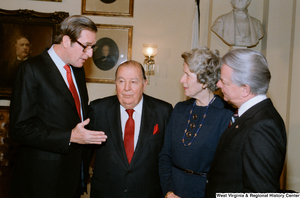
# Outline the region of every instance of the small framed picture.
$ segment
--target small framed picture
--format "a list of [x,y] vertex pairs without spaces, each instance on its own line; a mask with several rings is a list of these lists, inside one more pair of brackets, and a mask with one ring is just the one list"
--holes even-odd
[[91,15],[111,16],[128,17],[133,17],[133,14],[134,0],[82,0],[82,14]]
[[132,36],[133,26],[115,25],[107,25],[97,24],[98,30],[97,37],[97,41],[96,45],[98,46],[97,50],[93,53],[93,57],[87,60],[84,65],[86,77],[86,82],[107,83],[114,84],[114,81],[116,68],[123,62],[131,59],[132,53]]

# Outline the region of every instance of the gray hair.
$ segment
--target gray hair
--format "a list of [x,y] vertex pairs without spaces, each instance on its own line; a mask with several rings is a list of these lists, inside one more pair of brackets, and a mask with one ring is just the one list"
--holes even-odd
[[188,65],[189,69],[191,72],[196,74],[197,75],[197,79],[199,83],[206,84],[208,89],[212,91],[216,91],[218,88],[216,85],[220,78],[220,72],[221,64],[219,52],[218,50],[211,50],[210,51],[208,47],[203,46],[192,50],[190,52],[186,52],[181,55],[184,60],[184,62]]
[[266,94],[268,90],[271,76],[266,58],[259,52],[254,50],[248,49],[236,49],[230,51],[222,57],[222,63],[225,64],[233,69],[233,74],[232,72],[231,80],[235,85],[239,86],[248,85],[251,89],[251,93],[257,95],[262,94]]
[[76,42],[78,38],[79,38],[82,31],[83,30],[88,30],[96,33],[98,31],[97,28],[97,27],[93,21],[86,17],[81,15],[72,15],[74,16],[70,16],[63,21],[60,25],[60,27],[57,32],[54,39],[54,43],[56,44],[60,44],[62,41],[63,36],[67,35],[68,36],[70,37],[72,43]]
[[141,69],[141,73],[144,80],[148,80],[147,79],[144,68],[141,63],[138,62],[134,60],[128,60],[120,64],[117,68],[115,72],[115,81],[117,76],[118,70],[119,68],[123,66],[132,66],[132,65],[140,68]]

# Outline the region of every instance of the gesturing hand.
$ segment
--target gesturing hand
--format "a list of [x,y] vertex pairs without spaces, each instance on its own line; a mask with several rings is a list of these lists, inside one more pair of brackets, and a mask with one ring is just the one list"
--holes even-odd
[[167,193],[165,197],[166,198],[180,198],[180,197],[176,195],[172,192],[171,191]]
[[86,126],[90,121],[90,119],[89,118],[84,121],[76,125],[76,127],[72,130],[71,135],[70,142],[81,144],[101,144],[106,141],[107,137],[103,131],[94,131],[85,129],[84,126]]

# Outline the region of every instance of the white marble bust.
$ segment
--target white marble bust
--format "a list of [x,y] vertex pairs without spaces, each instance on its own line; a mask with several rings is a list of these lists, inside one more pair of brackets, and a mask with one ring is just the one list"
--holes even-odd
[[251,0],[230,0],[233,10],[226,14],[219,16],[215,21],[211,29],[215,33],[229,46],[234,46],[251,47],[257,45],[259,41],[264,35],[264,31],[261,22],[255,18],[251,17],[248,13],[247,8],[251,2]]

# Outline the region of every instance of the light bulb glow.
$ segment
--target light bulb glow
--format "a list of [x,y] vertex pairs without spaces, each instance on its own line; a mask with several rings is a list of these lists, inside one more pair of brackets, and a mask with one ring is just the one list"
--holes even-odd
[[144,55],[148,57],[153,56],[155,56],[157,53],[157,45],[155,44],[144,44],[143,47],[143,51],[142,51]]
[[152,56],[153,52],[153,48],[149,47],[146,49],[146,54],[147,52],[148,56]]

